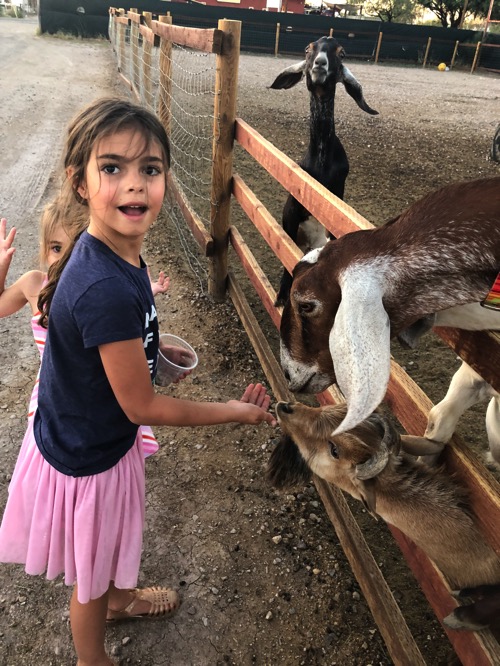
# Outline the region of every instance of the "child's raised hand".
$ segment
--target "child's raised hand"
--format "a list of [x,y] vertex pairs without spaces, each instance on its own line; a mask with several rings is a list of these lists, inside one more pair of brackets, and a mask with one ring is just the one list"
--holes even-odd
[[273,426],[277,425],[277,422],[273,415],[268,411],[271,401],[271,397],[267,394],[267,390],[261,383],[248,385],[240,401],[232,400],[227,403],[241,411],[240,418],[238,420],[242,423],[255,424],[255,425],[266,422]]
[[[155,283],[151,279],[151,285],[153,296],[155,296],[160,293],[166,293],[169,287],[170,279],[163,271],[160,271],[158,279]],[[148,273],[149,275],[149,268]]]
[[16,230],[14,226],[6,235],[6,230],[7,220],[4,218],[0,218],[0,266],[6,274],[10,265],[15,249],[12,245],[14,241]]

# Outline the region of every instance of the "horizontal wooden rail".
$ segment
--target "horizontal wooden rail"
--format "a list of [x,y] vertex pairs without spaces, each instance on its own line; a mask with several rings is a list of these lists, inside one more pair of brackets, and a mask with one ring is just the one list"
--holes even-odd
[[360,229],[370,229],[374,226],[312,177],[299,167],[297,163],[280,151],[243,120],[237,117],[236,122],[235,137],[242,147],[282,185],[315,217],[336,237]]
[[232,226],[230,229],[230,242],[245,270],[264,306],[276,327],[279,328],[281,316],[274,304],[276,297],[276,293],[264,272],[256,260],[245,241],[236,227]]
[[150,28],[145,25],[140,24],[139,27],[140,34],[142,35],[143,39],[152,44],[155,45],[155,39],[158,39],[154,32],[153,32],[151,28]]
[[127,17],[129,18],[131,22],[139,24],[144,21],[142,14],[130,11],[127,12]]
[[290,273],[303,254],[282,227],[270,213],[239,175],[234,174],[232,184],[232,193],[246,214],[284,266]]
[[169,171],[167,178],[167,192],[177,204],[181,210],[184,218],[192,233],[206,257],[213,255],[213,239],[204,225],[201,219],[191,207],[189,203],[184,196],[182,190],[178,185],[172,171]]
[[162,38],[182,46],[193,48],[200,51],[217,54],[221,54],[224,33],[218,29],[206,29],[190,28],[171,25],[152,20],[152,27],[153,31]]
[[115,22],[129,26],[129,20],[127,17],[121,16],[115,16],[114,18]]
[[470,331],[445,327],[434,327],[434,331],[464,360],[493,387],[500,392],[500,333],[493,331]]

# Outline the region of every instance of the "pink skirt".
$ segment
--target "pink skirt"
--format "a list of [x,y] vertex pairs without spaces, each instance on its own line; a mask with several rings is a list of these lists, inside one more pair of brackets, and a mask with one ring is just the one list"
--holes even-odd
[[41,455],[35,441],[33,431],[33,419],[29,419],[27,430],[9,487],[9,495],[0,530],[0,562],[25,564],[27,574],[38,575],[45,573],[50,580],[63,573],[66,585],[78,584],[78,602],[84,603],[104,595],[112,580],[119,589],[136,587],[140,563],[144,521],[145,487],[143,443],[140,428],[134,446],[114,467],[100,474],[74,478],[58,472]]

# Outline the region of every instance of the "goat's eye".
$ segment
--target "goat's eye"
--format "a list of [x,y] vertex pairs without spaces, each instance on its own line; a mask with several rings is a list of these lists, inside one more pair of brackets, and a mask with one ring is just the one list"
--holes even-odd
[[334,442],[330,441],[328,441],[329,448],[330,452],[330,454],[333,458],[338,459],[339,455],[338,452],[337,447]]
[[314,312],[316,305],[314,302],[310,301],[306,301],[299,303],[299,310],[300,314],[307,315],[308,315]]

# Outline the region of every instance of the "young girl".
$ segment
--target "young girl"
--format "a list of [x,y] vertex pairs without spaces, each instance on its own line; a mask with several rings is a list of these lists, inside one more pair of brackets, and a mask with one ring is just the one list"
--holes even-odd
[[235,423],[276,423],[268,410],[270,399],[262,385],[249,384],[242,398],[224,403],[196,402],[155,394],[151,380],[155,375],[158,350],[158,324],[147,269],[140,255],[143,239],[162,207],[170,149],[164,129],[155,116],[141,107],[119,99],[103,99],[89,106],[71,123],[67,137],[65,168],[77,197],[88,205],[90,223],[73,248],[56,263],[39,300],[42,326],[48,320],[48,335],[41,368],[38,409],[26,433],[9,489],[9,497],[0,530],[0,561],[25,563],[27,572],[53,578],[64,571],[66,584],[75,584],[70,607],[71,628],[79,666],[108,666],[113,663],[104,650],[105,621],[145,615],[167,615],[175,611],[179,603],[176,592],[162,588],[135,589],[140,560],[144,514],[144,463],[136,424],[191,426]]
[[[0,221],[0,319],[13,314],[29,303],[32,311],[31,325],[36,345],[42,358],[45,345],[47,330],[39,324],[40,313],[37,304],[40,292],[47,281],[47,273],[41,270],[32,270],[22,275],[17,281],[5,289],[5,283],[11,261],[15,251],[13,244],[16,232],[14,227],[6,236],[6,221],[3,217]],[[88,209],[76,201],[71,190],[65,184],[59,196],[45,207],[42,215],[40,227],[40,265],[49,269],[76,240],[88,225]],[[142,443],[145,457],[154,454],[159,448],[153,432],[149,426],[141,426]],[[170,282],[161,271],[158,281],[151,284],[153,295],[166,292]],[[32,418],[37,406],[39,377],[37,377],[29,402],[28,418]]]

